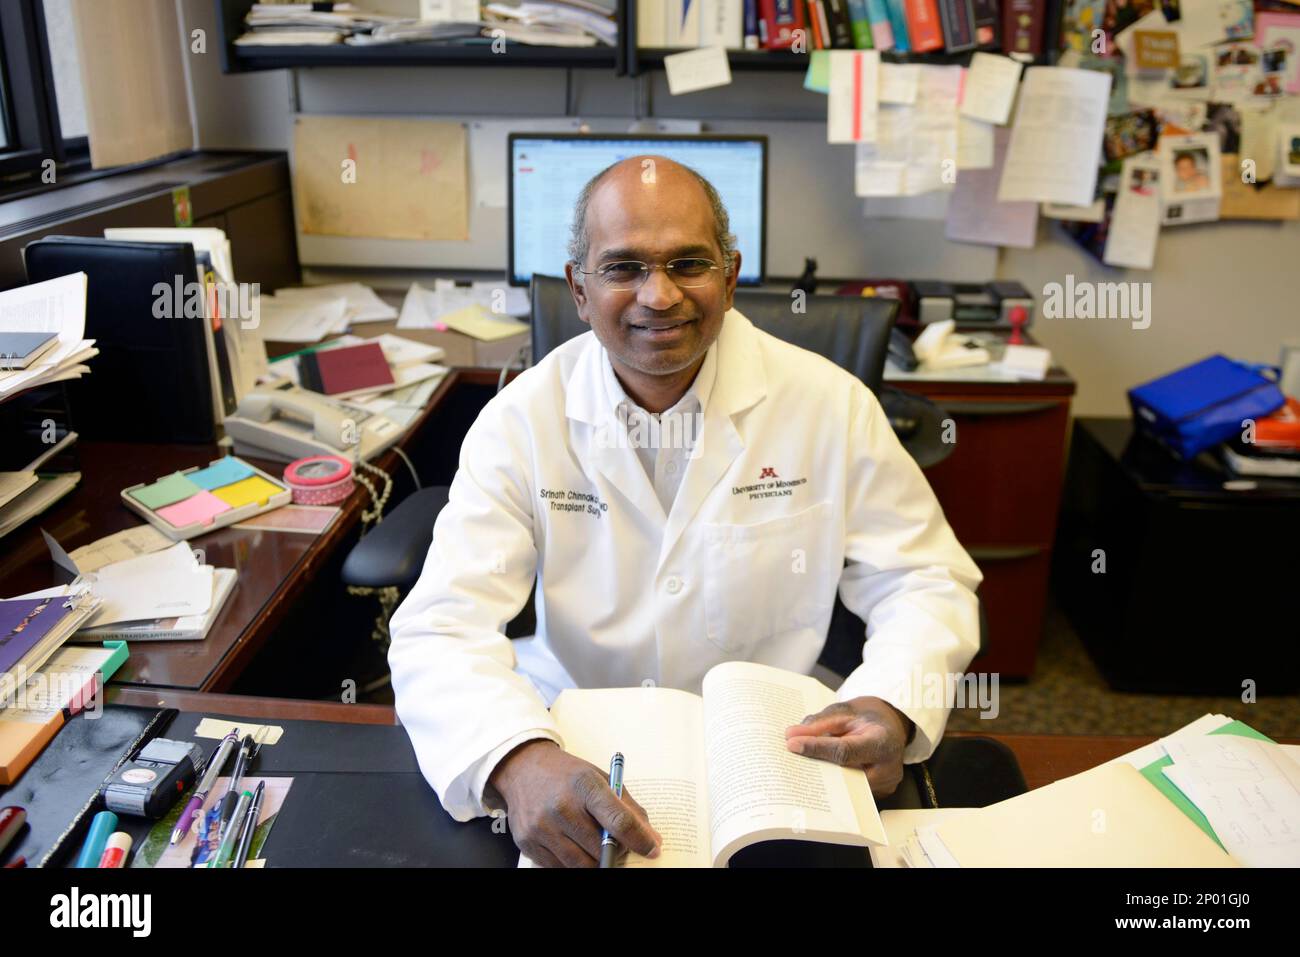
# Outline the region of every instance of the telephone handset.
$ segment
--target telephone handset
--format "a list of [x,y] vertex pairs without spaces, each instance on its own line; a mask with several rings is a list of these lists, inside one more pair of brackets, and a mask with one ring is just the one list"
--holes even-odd
[[236,454],[248,454],[290,461],[314,454],[338,454],[354,462],[368,459],[392,445],[403,431],[397,423],[383,416],[373,414],[359,407],[293,386],[257,388],[243,396],[234,414],[226,417],[224,427],[236,444]]

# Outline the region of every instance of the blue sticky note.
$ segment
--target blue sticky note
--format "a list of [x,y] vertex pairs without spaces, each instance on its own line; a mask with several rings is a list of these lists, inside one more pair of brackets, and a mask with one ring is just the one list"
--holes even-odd
[[253,468],[235,457],[228,456],[211,465],[189,474],[187,478],[202,490],[210,491],[246,479],[254,474]]

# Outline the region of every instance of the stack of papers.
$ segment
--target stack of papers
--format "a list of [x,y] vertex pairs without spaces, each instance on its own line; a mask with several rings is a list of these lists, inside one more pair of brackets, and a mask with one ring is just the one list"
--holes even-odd
[[90,370],[84,363],[98,353],[93,341],[84,339],[87,275],[80,272],[59,278],[16,288],[0,293],[0,333],[55,333],[57,344],[41,353],[25,369],[8,369],[0,362],[0,402],[33,388],[55,382],[76,379]]
[[254,3],[245,18],[246,32],[234,41],[240,45],[313,45],[338,43],[356,33],[369,31],[383,24],[402,19],[358,10],[352,3],[334,3],[329,10],[316,9],[312,3]]
[[503,30],[507,38],[526,43],[545,45],[590,46],[599,42],[613,47],[617,39],[617,25],[610,11],[597,4],[578,0],[530,0],[519,4],[495,2],[485,4],[483,9],[491,28]]
[[[73,640],[98,642],[108,639],[141,640],[199,640],[205,637],[236,583],[236,571],[201,564],[185,542],[173,543],[152,526],[144,525],[124,530],[67,553],[50,534],[42,532],[54,563],[87,583],[102,603],[97,614],[81,624]],[[56,588],[30,597],[59,593]]]
[[1300,766],[1295,759],[1297,749],[1278,746],[1240,722],[1218,714],[1203,717],[1159,741],[1093,769],[985,808],[882,812],[891,847],[878,852],[877,867],[1179,867],[1300,866]]
[[296,343],[315,343],[328,336],[344,333],[354,324],[397,319],[397,310],[382,300],[371,288],[360,283],[342,283],[323,286],[282,288],[273,296],[260,296],[259,328],[264,339],[273,341]]

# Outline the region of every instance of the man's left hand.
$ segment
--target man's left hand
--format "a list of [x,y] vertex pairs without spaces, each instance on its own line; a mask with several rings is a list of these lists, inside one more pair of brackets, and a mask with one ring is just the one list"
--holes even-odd
[[786,746],[793,752],[848,767],[862,767],[866,772],[873,794],[880,798],[892,794],[903,778],[903,752],[914,727],[911,720],[880,698],[864,696],[832,704],[819,713],[805,717],[801,723],[786,730]]

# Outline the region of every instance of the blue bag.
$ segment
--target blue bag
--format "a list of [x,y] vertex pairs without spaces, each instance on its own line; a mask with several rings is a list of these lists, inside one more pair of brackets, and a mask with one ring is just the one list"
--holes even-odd
[[1253,420],[1273,412],[1285,403],[1284,395],[1276,383],[1260,373],[1259,368],[1237,362],[1221,355],[1215,355],[1130,390],[1128,396],[1137,428],[1157,440],[1183,459],[1190,459],[1200,452],[1240,434],[1245,420]]

